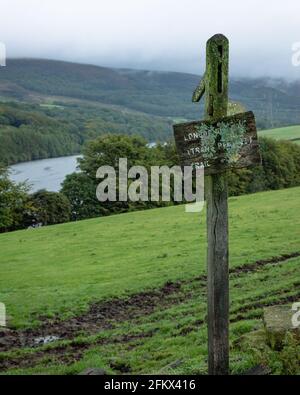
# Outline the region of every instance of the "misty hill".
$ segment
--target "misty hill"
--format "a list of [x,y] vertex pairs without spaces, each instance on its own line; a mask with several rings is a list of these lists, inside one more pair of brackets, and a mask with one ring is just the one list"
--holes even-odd
[[[0,68],[0,161],[9,164],[31,160],[79,153],[83,144],[87,141],[105,133],[139,134],[149,141],[165,141],[172,137],[172,124],[183,120],[198,119],[202,117],[203,109],[203,102],[199,105],[191,102],[192,93],[200,80],[200,76],[182,73],[143,71],[115,69],[57,61],[26,59],[16,59],[7,61],[7,67]],[[288,83],[282,80],[262,79],[231,80],[230,96],[232,100],[239,102],[256,113],[258,128],[262,129],[300,124],[300,82]]]
[[[107,68],[96,66],[57,61],[30,59],[12,59],[7,61],[7,67],[0,69],[0,97],[12,99],[35,101],[38,95],[59,96],[97,102],[109,105],[115,105],[149,114],[163,117],[193,119],[201,117],[201,113],[198,105],[191,103],[192,93],[199,81],[200,76],[182,73],[143,71]],[[230,89],[230,96],[232,100],[240,102],[257,114],[258,126],[262,128],[300,124],[300,81],[290,83],[278,79],[274,80],[269,78],[251,79],[238,79],[231,80]]]

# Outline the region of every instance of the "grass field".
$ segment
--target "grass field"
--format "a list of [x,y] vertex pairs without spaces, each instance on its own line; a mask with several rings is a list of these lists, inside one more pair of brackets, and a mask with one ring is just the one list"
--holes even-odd
[[[205,214],[186,214],[183,206],[138,212],[0,235],[1,260],[0,301],[6,304],[12,330],[0,339],[0,370],[4,373],[54,373],[75,374],[87,367],[101,367],[112,373],[206,373],[207,346],[205,318],[206,314],[205,259],[206,251]],[[262,340],[262,308],[267,305],[291,303],[300,299],[300,188],[261,193],[230,199],[231,334],[231,368],[233,373],[238,373],[258,363],[268,363],[274,373],[299,373],[299,348],[287,344],[282,352],[272,352]],[[36,338],[48,335],[58,336],[62,339],[50,344],[33,347]]]
[[280,128],[272,129],[261,131],[259,132],[260,136],[268,137],[273,138],[277,140],[288,140],[293,141],[296,143],[300,144],[300,125],[295,125],[297,126],[292,126]]

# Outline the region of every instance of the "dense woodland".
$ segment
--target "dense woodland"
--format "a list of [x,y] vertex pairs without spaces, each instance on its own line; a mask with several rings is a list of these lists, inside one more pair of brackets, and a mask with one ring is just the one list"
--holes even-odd
[[[47,60],[17,59],[9,59],[6,67],[1,69],[0,78],[0,158],[2,163],[9,164],[31,160],[79,153],[84,143],[106,133],[115,134],[140,135],[148,141],[167,141],[172,135],[172,123],[181,120],[200,119],[203,112],[203,104],[195,104],[191,102],[192,93],[200,80],[200,76],[181,73],[126,70],[120,70],[94,66]],[[299,82],[288,83],[283,80],[263,79],[248,79],[232,80],[230,84],[230,97],[234,102],[243,103],[244,107],[255,112],[258,128],[263,129],[280,126],[300,124],[300,96]]]
[[75,154],[81,152],[82,145],[87,141],[108,132],[112,134],[123,133],[129,135],[137,134],[144,137],[148,141],[163,141],[170,137],[171,130],[171,121],[163,118],[130,112],[120,111],[108,108],[101,108],[91,105],[79,105],[73,104],[59,105],[45,105],[13,103],[0,104],[0,161],[7,165],[19,162]]

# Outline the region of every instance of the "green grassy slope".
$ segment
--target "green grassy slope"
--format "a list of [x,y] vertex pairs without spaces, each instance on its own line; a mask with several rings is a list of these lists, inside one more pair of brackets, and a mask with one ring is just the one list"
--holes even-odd
[[[167,282],[181,281],[165,294],[155,294],[154,298],[146,297],[139,304],[134,298],[122,307],[112,308],[111,325],[102,326],[101,314],[98,333],[89,333],[83,329],[81,336],[59,342],[60,346],[52,345],[38,348],[0,354],[0,371],[12,366],[19,367],[21,373],[75,373],[86,367],[101,366],[112,372],[150,373],[159,371],[169,363],[180,360],[179,366],[166,369],[180,373],[205,373],[206,361],[206,328],[204,322],[206,311],[205,279],[195,279],[205,273],[205,214],[186,214],[183,206],[127,214],[56,226],[30,231],[21,231],[0,235],[1,256],[0,261],[0,301],[6,303],[12,324],[19,327],[36,325],[38,316],[51,317],[57,313],[60,319],[82,314],[87,310],[90,303],[116,296],[120,297],[161,287]],[[241,337],[261,328],[261,314],[263,305],[281,303],[300,299],[300,258],[288,257],[281,262],[261,262],[257,266],[256,261],[293,253],[300,252],[300,217],[296,214],[300,208],[300,188],[262,193],[230,199],[230,250],[231,282],[231,339],[232,343],[231,366],[233,372],[238,372],[269,356],[273,368],[282,372],[280,358],[265,350],[253,354],[248,346],[244,347]],[[248,264],[248,269],[243,272],[240,267]]]
[[[30,322],[29,313],[44,314],[52,312],[67,314],[71,311],[78,313],[81,308],[86,308],[89,301],[160,286],[166,281],[192,277],[205,272],[205,214],[197,215],[185,213],[184,206],[132,213],[49,227],[32,231],[28,230],[0,235],[1,263],[0,300],[6,303],[15,324],[25,324]],[[295,215],[300,206],[300,188],[271,192],[230,199],[231,243],[231,267],[278,255],[300,250],[300,217]]]
[[296,143],[300,144],[300,125],[294,125],[296,126],[291,126],[287,127],[279,128],[272,129],[260,131],[259,134],[264,137],[275,138],[273,139],[280,140],[288,140],[293,141]]

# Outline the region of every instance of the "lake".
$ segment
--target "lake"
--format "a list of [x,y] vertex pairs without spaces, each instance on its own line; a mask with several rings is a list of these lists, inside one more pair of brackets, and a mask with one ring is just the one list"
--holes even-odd
[[76,155],[74,156],[69,156],[25,162],[10,166],[10,177],[13,181],[18,182],[28,181],[31,186],[31,193],[41,189],[46,189],[49,191],[59,191],[62,183],[66,175],[76,172],[77,160],[80,156]]

